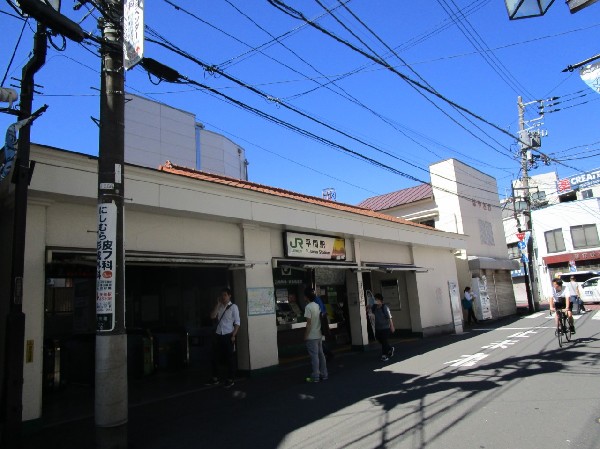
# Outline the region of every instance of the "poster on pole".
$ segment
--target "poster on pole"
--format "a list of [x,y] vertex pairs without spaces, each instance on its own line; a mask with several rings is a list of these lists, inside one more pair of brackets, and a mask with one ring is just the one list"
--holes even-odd
[[96,299],[96,328],[98,332],[106,332],[114,330],[115,324],[115,287],[117,220],[117,205],[114,203],[103,203],[98,205],[97,251]]
[[126,71],[133,67],[142,60],[144,51],[144,0],[125,0],[124,9],[123,36],[123,48],[124,54],[123,61],[123,65]]

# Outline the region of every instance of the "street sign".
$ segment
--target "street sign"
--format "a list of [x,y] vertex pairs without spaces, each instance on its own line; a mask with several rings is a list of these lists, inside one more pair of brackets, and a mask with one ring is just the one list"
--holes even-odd
[[517,238],[521,241],[523,241],[524,237],[525,237],[525,233],[523,232],[519,232],[517,233],[516,234]]
[[526,248],[526,246],[525,242],[521,241],[520,240],[517,244],[518,248],[522,250]]

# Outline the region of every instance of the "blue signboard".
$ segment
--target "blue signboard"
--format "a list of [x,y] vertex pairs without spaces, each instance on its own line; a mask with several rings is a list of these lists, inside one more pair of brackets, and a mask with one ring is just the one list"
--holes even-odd
[[521,250],[526,248],[526,246],[525,242],[521,241],[520,240],[517,244],[518,248],[521,249]]

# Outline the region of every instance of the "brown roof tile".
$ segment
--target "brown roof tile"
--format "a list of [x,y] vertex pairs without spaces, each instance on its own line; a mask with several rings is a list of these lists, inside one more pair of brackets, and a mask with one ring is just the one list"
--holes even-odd
[[267,186],[251,182],[228,177],[221,175],[212,174],[177,165],[168,161],[157,169],[164,172],[196,179],[208,182],[240,188],[286,198],[338,210],[357,214],[422,228],[430,230],[435,230],[428,226],[411,222],[407,220],[383,214],[367,208],[345,204],[316,197],[302,194],[274,187]]
[[430,184],[423,184],[416,186],[369,198],[361,202],[358,206],[376,211],[384,210],[425,199],[434,197],[433,196],[432,188]]

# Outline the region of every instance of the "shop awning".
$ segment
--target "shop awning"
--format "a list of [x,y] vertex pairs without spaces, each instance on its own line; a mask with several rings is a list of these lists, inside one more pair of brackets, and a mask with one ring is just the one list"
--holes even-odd
[[505,270],[509,271],[518,270],[520,267],[519,261],[514,259],[501,259],[489,257],[482,257],[470,256],[468,262],[469,270],[478,270],[482,269],[499,270]]
[[354,262],[327,260],[301,259],[273,258],[272,263],[273,268],[290,267],[304,268],[309,269],[318,268],[341,269],[352,269],[357,270],[362,268]]
[[[226,267],[230,269],[237,269],[250,268],[256,265],[265,265],[269,262],[261,261],[248,261],[241,257],[221,257],[213,255],[185,254],[159,253],[151,252],[125,252],[125,264],[144,265],[186,265],[209,266],[219,266]],[[75,263],[96,264],[96,255],[95,251],[88,249],[56,248],[47,248],[46,253],[48,262],[56,261],[58,259],[66,262]],[[65,257],[53,257],[59,254]]]
[[422,273],[428,272],[429,268],[417,266],[413,264],[402,264],[380,263],[371,263],[367,262],[362,266],[370,270],[375,270],[388,272],[407,271]]
[[583,251],[572,253],[565,253],[556,255],[552,255],[544,256],[543,259],[546,265],[556,264],[561,263],[567,263],[571,261],[579,262],[582,261],[586,261],[592,259],[600,259],[600,251],[596,250],[590,251]]

